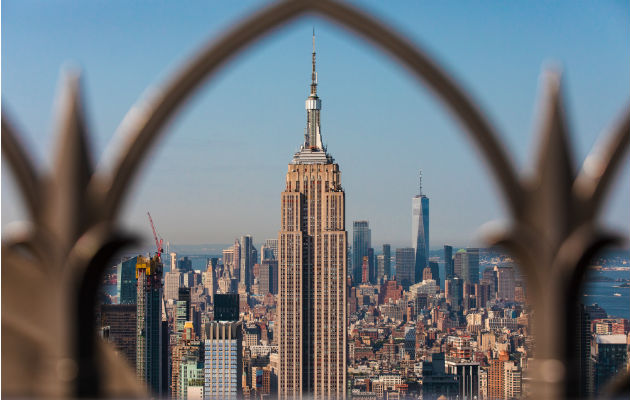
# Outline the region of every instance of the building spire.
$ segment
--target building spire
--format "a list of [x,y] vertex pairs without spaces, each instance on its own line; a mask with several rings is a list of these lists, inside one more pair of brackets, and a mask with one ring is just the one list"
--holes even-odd
[[320,121],[321,101],[317,94],[317,86],[318,82],[316,68],[315,33],[313,28],[312,43],[312,72],[310,88],[310,93],[305,102],[305,106],[307,113],[306,127],[304,131],[304,142],[299,152],[295,154],[292,162],[295,164],[307,163],[312,164],[322,164],[333,163],[334,159],[328,154],[326,149],[323,145],[322,140]]
[[311,96],[316,96],[317,94],[317,87],[316,89],[317,83],[316,61],[315,40],[315,32],[313,27],[312,46],[313,46],[312,57],[312,75],[311,92]]
[[313,32],[312,41],[313,45],[312,60],[312,81],[310,87],[310,94],[306,101],[307,119],[307,125],[305,135],[304,147],[313,150],[323,150],[320,128],[320,119],[321,101],[317,95],[317,80],[316,63],[315,40],[315,33],[313,27]]
[[421,196],[423,195],[422,186],[422,171],[420,168],[419,173],[419,195]]

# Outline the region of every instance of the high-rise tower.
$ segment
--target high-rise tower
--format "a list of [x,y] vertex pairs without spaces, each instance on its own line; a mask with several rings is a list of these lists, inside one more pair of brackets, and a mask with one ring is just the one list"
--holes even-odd
[[161,366],[163,361],[161,352],[162,344],[162,277],[163,267],[160,256],[156,255],[151,258],[138,256],[136,267],[137,288],[136,327],[136,372],[139,380],[146,383],[150,390],[156,393],[160,393],[162,386]]
[[353,221],[353,234],[352,261],[353,279],[356,284],[362,283],[362,269],[364,257],[368,256],[369,249],[371,248],[371,232],[368,221]]
[[429,198],[423,194],[422,187],[422,171],[420,171],[419,180],[419,194],[413,197],[412,202],[412,246],[415,251],[415,283],[421,281],[424,268],[428,266],[429,246]]
[[253,245],[252,236],[246,235],[241,237],[240,242],[240,283],[246,286],[248,292],[250,291],[251,285],[253,282],[253,266],[255,263],[256,258],[254,255],[254,249]]
[[278,391],[280,398],[300,398],[306,396],[346,398],[346,287],[347,233],[345,229],[345,195],[341,185],[339,167],[322,144],[320,125],[321,101],[317,95],[317,74],[315,68],[315,47],[313,34],[312,79],[309,96],[306,101],[307,123],[303,144],[288,166],[285,191],[281,195],[281,226],[278,238],[279,268],[278,329],[280,362]]

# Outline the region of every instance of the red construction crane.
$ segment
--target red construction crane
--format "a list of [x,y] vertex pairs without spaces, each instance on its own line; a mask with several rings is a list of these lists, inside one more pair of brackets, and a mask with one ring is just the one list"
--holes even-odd
[[149,212],[147,212],[147,213],[153,233],[154,238],[156,243],[158,259],[159,258],[161,257],[162,251],[163,240],[162,238],[158,239],[158,236],[156,232],[152,218]]

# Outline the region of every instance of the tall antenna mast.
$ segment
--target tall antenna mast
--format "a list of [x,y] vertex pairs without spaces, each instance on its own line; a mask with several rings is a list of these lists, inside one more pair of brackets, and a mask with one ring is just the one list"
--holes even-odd
[[316,62],[315,41],[315,32],[313,27],[312,46],[313,44],[312,59],[312,78],[311,91],[311,95],[315,95],[316,93],[317,77],[316,66]]
[[422,171],[420,168],[419,173],[419,195],[421,196],[423,195],[422,188]]

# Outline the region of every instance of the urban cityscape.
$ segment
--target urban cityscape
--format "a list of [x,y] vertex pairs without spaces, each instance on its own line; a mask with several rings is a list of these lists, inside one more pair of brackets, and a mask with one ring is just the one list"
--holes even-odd
[[[320,117],[323,107],[318,88],[316,37],[313,31],[310,85],[305,103],[306,123],[303,136],[295,135],[301,146],[289,161],[284,190],[278,195],[278,236],[258,239],[245,232],[215,255],[179,252],[163,241],[150,213],[148,219],[156,244],[150,254],[127,255],[107,271],[103,281],[102,301],[95,320],[100,336],[134,367],[137,377],[154,396],[177,399],[259,398],[456,399],[514,399],[531,397],[528,371],[536,357],[536,342],[532,332],[532,309],[529,303],[526,277],[518,268],[518,261],[499,248],[463,248],[431,240],[430,194],[423,189],[423,174],[419,164],[417,180],[408,184],[416,189],[409,210],[411,230],[408,247],[373,243],[369,219],[346,221],[346,198],[341,167],[325,144]],[[596,396],[614,375],[628,367],[630,335],[629,253],[625,250],[606,253],[593,260],[591,279],[578,310],[576,361],[580,361],[580,397]]]
[[617,0],[501,1],[266,0],[158,2],[3,0],[2,5],[2,179],[1,396],[6,398],[301,399],[431,400],[558,399],[630,399],[630,2]]

